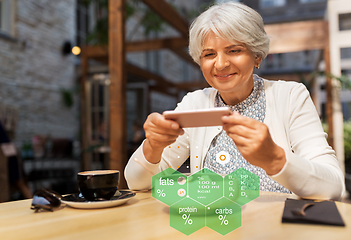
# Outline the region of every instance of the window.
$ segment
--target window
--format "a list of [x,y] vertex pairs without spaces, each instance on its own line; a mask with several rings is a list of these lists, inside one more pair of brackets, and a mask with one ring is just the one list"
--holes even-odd
[[265,64],[266,62],[265,66],[269,69],[272,69],[274,66],[274,54],[269,54],[266,59]]
[[285,64],[284,58],[284,54],[283,53],[279,53],[277,54],[278,60],[278,66],[279,68],[283,68]]
[[305,3],[320,2],[325,2],[328,0],[299,0],[300,2],[300,3],[304,4]]
[[341,59],[351,59],[351,47],[347,47],[349,48],[341,48],[340,51]]
[[285,6],[286,2],[286,0],[260,0],[260,4],[261,8],[280,7]]
[[77,29],[76,36],[76,44],[77,46],[81,46],[86,44],[86,38],[91,28],[90,23],[90,18],[91,12],[89,11],[89,7],[88,7],[81,3],[81,1],[77,1],[76,18]]
[[12,35],[12,27],[13,23],[12,18],[12,0],[0,0],[0,33],[8,35]]
[[109,138],[109,85],[110,83],[108,74],[102,74],[95,74],[89,78],[89,79],[86,83],[86,88],[88,93],[86,105],[86,109],[88,118],[87,119],[88,135],[88,142],[90,150],[91,164],[94,169],[102,169],[108,166]]
[[339,14],[339,29],[340,31],[347,30],[351,30],[351,13],[346,13],[344,14]]
[[96,1],[77,0],[76,5],[76,46],[82,46],[88,44],[107,44],[108,35],[106,34],[108,31],[108,11],[105,5],[108,1],[94,0]]

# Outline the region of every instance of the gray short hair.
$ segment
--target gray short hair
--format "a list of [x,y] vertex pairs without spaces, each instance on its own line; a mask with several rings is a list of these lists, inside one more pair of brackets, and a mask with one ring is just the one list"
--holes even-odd
[[269,49],[269,43],[270,41],[264,29],[264,25],[262,17],[253,9],[241,3],[231,2],[227,2],[222,4],[214,5],[198,16],[193,22],[190,27],[189,38],[189,52],[195,62],[200,65],[200,59],[203,43],[206,37],[211,31],[218,36],[226,40],[232,41],[234,40],[245,44],[256,56],[264,58],[268,55]]

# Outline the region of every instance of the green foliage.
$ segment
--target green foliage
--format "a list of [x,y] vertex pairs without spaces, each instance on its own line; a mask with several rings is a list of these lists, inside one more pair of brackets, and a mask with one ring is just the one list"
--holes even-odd
[[351,89],[351,80],[348,76],[344,74],[340,76],[339,77],[334,75],[331,73],[326,73],[322,71],[315,71],[310,74],[310,78],[313,78],[317,76],[321,76],[330,77],[330,78],[338,80],[340,82],[343,89]]
[[[156,14],[148,8],[142,7],[140,5],[141,0],[127,0],[126,3],[126,19],[128,19],[134,15],[142,11],[143,15],[139,22],[138,27],[142,26],[144,30],[144,35],[147,36],[153,32],[159,32],[163,31],[166,24],[167,23]],[[96,24],[94,28],[87,37],[87,43],[95,45],[108,45],[108,31],[109,27],[108,18],[108,14],[103,14],[98,17]],[[108,13],[108,0],[82,0],[82,4],[88,6],[93,3],[99,8],[99,12],[104,12]]]
[[[351,121],[345,121],[343,124],[344,146],[344,150],[345,162],[350,162],[351,165]],[[326,133],[328,133],[328,124],[324,123],[322,123],[323,128]]]
[[343,89],[351,89],[351,82],[350,78],[347,75],[343,75],[340,77],[336,79],[339,80],[341,83]]
[[[165,21],[157,14],[144,5],[141,0],[126,0],[126,20],[135,15],[140,15],[139,21],[131,32],[131,36],[129,36],[129,40],[135,32],[136,33],[139,28],[143,29],[144,34],[146,37],[153,33],[159,33],[164,31],[168,27],[168,23]],[[81,0],[80,3],[87,7],[91,4],[97,6],[100,14],[94,28],[87,37],[87,43],[95,45],[108,45],[108,0]],[[209,4],[203,4],[198,7],[198,9],[188,10],[184,8],[178,8],[171,3],[170,4],[188,20],[195,18],[201,12],[208,8],[208,7],[214,3],[214,0]]]
[[351,121],[347,121],[349,122],[344,122],[344,144],[345,160],[350,161],[351,161]]
[[108,7],[108,0],[80,0],[79,2],[84,5],[87,6],[88,6],[93,3],[97,4],[98,5],[107,9]]
[[126,4],[126,17],[127,19],[135,14],[136,10],[135,7],[128,2]]
[[340,76],[339,77],[334,75],[331,73],[327,73],[323,71],[313,71],[313,72],[308,75],[309,76],[304,76],[303,74],[299,72],[295,72],[295,74],[299,76],[299,81],[304,84],[309,91],[311,91],[311,81],[315,78],[319,76],[327,77],[338,80],[341,84],[342,89],[350,89],[351,91],[351,80],[348,76],[344,74]]
[[205,11],[212,6],[218,3],[217,2],[216,0],[212,0],[208,3],[204,3],[199,6],[199,11],[198,15],[203,12]]
[[60,91],[63,105],[68,108],[71,108],[72,107],[74,103],[74,99],[73,95],[74,95],[72,90],[62,89]]
[[104,17],[97,20],[95,27],[89,34],[86,39],[87,43],[89,43],[95,45],[101,45],[105,46],[108,45],[108,17]]
[[156,14],[152,11],[148,9],[146,9],[144,15],[141,20],[141,24],[143,27],[145,36],[149,36],[152,32],[158,33],[156,32],[162,32],[164,29],[165,24],[166,26],[166,22]]

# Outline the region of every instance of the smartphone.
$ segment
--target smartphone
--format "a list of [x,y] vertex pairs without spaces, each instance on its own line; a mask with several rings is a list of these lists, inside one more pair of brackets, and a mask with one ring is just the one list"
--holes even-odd
[[195,110],[179,111],[167,111],[163,112],[163,116],[167,119],[176,121],[182,128],[196,127],[215,126],[221,126],[222,122],[221,117],[224,116],[228,116],[232,114],[231,108],[227,107],[216,107],[218,108],[204,109]]

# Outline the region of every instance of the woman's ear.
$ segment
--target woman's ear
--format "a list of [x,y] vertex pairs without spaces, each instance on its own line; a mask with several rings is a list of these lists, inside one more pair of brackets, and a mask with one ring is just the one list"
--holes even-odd
[[258,69],[261,63],[262,57],[263,56],[260,56],[256,55],[255,60],[255,67]]

